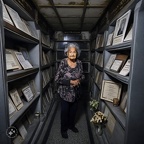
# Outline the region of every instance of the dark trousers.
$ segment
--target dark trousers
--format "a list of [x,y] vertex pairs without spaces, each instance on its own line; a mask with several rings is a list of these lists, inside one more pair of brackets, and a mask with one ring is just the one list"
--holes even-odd
[[73,102],[69,102],[65,101],[62,99],[61,100],[61,132],[67,131],[68,128],[71,128],[75,126],[75,118],[77,109],[78,103],[77,101]]

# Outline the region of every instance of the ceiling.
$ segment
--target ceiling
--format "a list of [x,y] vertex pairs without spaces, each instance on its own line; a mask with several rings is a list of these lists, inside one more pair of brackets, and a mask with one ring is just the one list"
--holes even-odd
[[33,0],[33,1],[40,12],[42,14],[49,24],[55,31],[91,31],[94,27],[98,21],[105,9],[110,1],[111,0]]

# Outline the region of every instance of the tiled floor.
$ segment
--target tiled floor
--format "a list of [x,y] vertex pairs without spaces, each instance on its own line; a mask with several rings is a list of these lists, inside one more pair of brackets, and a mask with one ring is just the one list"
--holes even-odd
[[78,128],[79,132],[80,133],[74,133],[70,130],[68,130],[68,139],[64,139],[61,137],[60,128],[60,102],[59,104],[54,118],[51,126],[50,132],[45,135],[45,144],[91,144],[90,141],[89,137],[88,128],[87,124],[86,117],[84,109],[84,106],[82,101],[79,102],[79,107],[77,112],[76,123],[76,127]]

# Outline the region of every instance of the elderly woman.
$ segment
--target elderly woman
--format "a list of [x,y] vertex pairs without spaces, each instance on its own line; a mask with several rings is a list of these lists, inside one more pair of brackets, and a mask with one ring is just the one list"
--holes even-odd
[[83,71],[82,63],[81,61],[77,59],[80,55],[80,51],[79,47],[77,43],[69,43],[65,49],[64,52],[67,57],[61,60],[60,64],[55,77],[55,81],[57,82],[58,86],[58,95],[60,96],[61,100],[61,134],[63,138],[68,138],[67,130],[69,129],[76,133],[78,132],[78,130],[75,126],[75,117],[77,109],[78,101],[77,101],[79,93],[79,87],[81,83],[81,82],[84,78]]

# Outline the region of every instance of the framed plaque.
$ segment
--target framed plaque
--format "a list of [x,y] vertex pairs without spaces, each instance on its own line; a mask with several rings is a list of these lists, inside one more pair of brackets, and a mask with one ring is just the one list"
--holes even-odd
[[116,57],[116,54],[111,54],[107,63],[105,67],[105,68],[109,70],[114,61]]
[[23,21],[22,20],[18,13],[13,9],[7,5],[6,6],[6,7],[12,20],[13,20],[13,22],[16,27],[17,28],[26,33],[30,35],[30,33],[27,27]]
[[3,16],[4,21],[8,22],[9,24],[14,25],[6,9],[5,5],[2,0],[1,0],[2,4]]
[[116,21],[116,24],[114,34],[113,41],[113,45],[118,44],[123,42],[127,28],[129,19],[130,18],[131,10],[128,11]]
[[16,111],[16,109],[13,103],[9,97],[8,96],[9,106],[9,113],[10,119]]
[[104,35],[102,34],[98,34],[96,40],[96,48],[95,46],[96,49],[102,47],[103,47],[104,43]]
[[130,64],[131,60],[129,58],[126,63],[122,69],[119,74],[124,75],[122,76],[127,76],[129,74],[130,70]]
[[36,95],[37,93],[36,86],[34,80],[32,80],[28,82],[29,85],[31,89],[33,94]]
[[110,69],[111,70],[117,72],[119,72],[122,67],[126,61],[128,57],[128,55],[122,54],[117,54],[115,59]]
[[47,58],[45,52],[43,50],[42,54],[42,58],[43,62],[42,60],[42,65],[44,65],[48,64]]
[[120,83],[112,82],[114,81],[103,80],[102,88],[101,95],[101,99],[106,100],[110,102],[113,102],[113,98],[117,98],[120,99],[121,92],[122,86]]
[[124,40],[125,41],[131,41],[132,39],[132,32],[133,28],[131,27]]
[[34,96],[34,94],[33,94],[31,89],[29,85],[25,86],[22,90],[22,91],[25,97],[28,102],[32,100]]
[[8,70],[21,69],[22,69],[15,55],[14,50],[10,49],[6,49],[6,69]]
[[24,60],[29,60],[27,61],[31,62],[31,60],[27,49],[23,47],[19,47],[19,52],[21,52],[22,53],[24,58],[26,59]]
[[110,69],[113,71],[118,72],[121,66],[123,61],[121,60],[115,60],[112,65]]
[[19,110],[23,107],[23,103],[19,95],[17,90],[15,89],[13,89],[9,91],[10,97],[11,97],[13,102],[15,105],[17,109],[18,110]]
[[31,26],[29,22],[24,20],[23,18],[22,21],[26,26],[28,30],[28,32],[27,33],[33,37],[37,39],[38,39],[37,29],[36,31],[36,29],[32,27],[32,24]]
[[23,139],[19,134],[13,141],[13,144],[22,144],[24,140]]
[[22,65],[23,69],[28,69],[33,68],[33,67],[27,59],[26,61],[22,53],[23,52],[15,52],[15,54],[17,58],[21,65]]
[[113,33],[110,33],[108,36],[107,42],[106,46],[108,46],[112,45],[113,35]]

